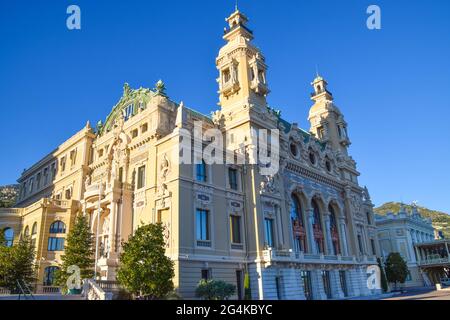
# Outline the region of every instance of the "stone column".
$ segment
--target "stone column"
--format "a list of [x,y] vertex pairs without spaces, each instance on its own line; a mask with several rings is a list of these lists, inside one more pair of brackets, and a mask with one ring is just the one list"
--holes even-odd
[[314,300],[327,300],[327,296],[324,289],[323,280],[321,274],[321,270],[313,270],[312,272],[311,270],[312,282],[312,286],[313,296]]
[[344,293],[342,289],[339,272],[339,270],[334,270],[330,271],[330,277],[331,289],[332,297],[335,299],[342,299],[345,297]]
[[343,216],[339,217],[339,223],[340,231],[339,233],[343,251],[342,255],[344,256],[348,256],[349,255],[348,246],[348,240],[346,226],[345,222],[345,218],[346,217]]
[[325,230],[325,234],[327,246],[327,254],[332,255],[333,255],[333,245],[331,237],[331,227],[330,216],[331,215],[327,214],[325,216],[324,214]]
[[109,257],[111,258],[115,258],[116,250],[117,252],[116,242],[117,236],[116,238],[117,232],[116,228],[117,224],[117,204],[116,202],[112,202],[109,206],[110,211],[109,216],[110,221],[108,240],[109,238]]
[[358,268],[358,271],[360,275],[360,294],[363,296],[369,296],[371,293],[367,285],[367,278],[366,267],[364,266],[362,266]]
[[274,209],[276,218],[277,232],[277,238],[278,242],[277,243],[277,247],[284,247],[283,233],[282,228],[281,209],[278,205],[274,205]]
[[308,224],[307,222],[307,233],[309,248],[309,252],[312,254],[317,254],[317,250],[314,239],[313,225],[314,217],[314,213],[312,208],[310,208],[306,209],[306,211]]
[[349,296],[356,297],[361,295],[360,286],[360,275],[355,267],[347,272]]

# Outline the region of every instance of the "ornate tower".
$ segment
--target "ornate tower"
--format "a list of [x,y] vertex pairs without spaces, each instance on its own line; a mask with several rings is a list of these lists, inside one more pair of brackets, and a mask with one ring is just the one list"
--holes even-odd
[[219,105],[221,106],[222,111],[231,111],[235,108],[242,108],[243,105],[249,105],[252,107],[266,108],[266,96],[269,92],[266,79],[266,73],[267,67],[265,63],[265,59],[258,48],[252,44],[253,36],[253,32],[247,28],[248,18],[236,8],[235,12],[230,15],[226,20],[228,23],[229,27],[225,29],[223,38],[227,43],[222,47],[216,60],[216,65],[220,75],[218,79],[220,99]]
[[347,124],[344,119],[343,115],[333,101],[333,96],[327,89],[327,81],[318,75],[311,84],[315,91],[311,94],[311,98],[314,102],[314,104],[310,110],[308,119],[311,125],[310,132],[322,141],[330,143],[332,147],[335,151],[339,151],[346,156],[348,155],[347,148],[351,144],[347,132]]

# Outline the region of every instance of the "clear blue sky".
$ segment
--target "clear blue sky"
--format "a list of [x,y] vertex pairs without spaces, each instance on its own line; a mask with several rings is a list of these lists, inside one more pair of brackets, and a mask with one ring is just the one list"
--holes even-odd
[[[389,201],[418,201],[421,205],[450,212],[450,1],[356,0],[289,1],[285,0],[239,0],[239,7],[250,19],[250,27],[255,33],[257,45],[263,50],[269,66],[268,79],[272,92],[268,98],[271,105],[282,110],[283,117],[308,129],[307,116],[310,105],[310,83],[318,65],[349,125],[349,133],[353,142],[350,151],[362,173],[359,182],[368,186],[376,205]],[[164,80],[171,98],[206,113],[216,109],[217,97],[215,58],[223,42],[224,18],[234,10],[234,0],[157,1],[53,0],[26,1],[15,0],[0,2],[0,107],[2,111],[0,130],[0,184],[14,183],[24,168],[29,167],[78,130],[89,120],[93,123],[106,117],[121,95],[124,81],[133,87],[152,87],[160,77]],[[366,8],[372,3],[382,8],[382,31],[371,31],[366,28]],[[66,27],[66,9],[71,4],[80,5],[82,13],[82,31],[69,31]]]

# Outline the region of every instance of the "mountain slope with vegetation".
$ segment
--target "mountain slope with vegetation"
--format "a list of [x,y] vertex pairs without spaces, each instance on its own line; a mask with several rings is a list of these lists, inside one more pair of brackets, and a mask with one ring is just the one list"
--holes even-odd
[[[431,218],[433,227],[439,231],[442,231],[446,238],[450,238],[450,215],[447,213],[429,209],[424,207],[418,206],[418,209],[421,215],[425,218]],[[374,209],[375,213],[382,215],[384,215],[389,212],[398,213],[402,204],[397,202],[388,202]],[[412,210],[412,205],[404,205],[408,212]]]
[[19,190],[19,186],[17,185],[9,185],[5,186],[0,186],[0,208],[7,208],[11,207],[15,204],[16,200]]

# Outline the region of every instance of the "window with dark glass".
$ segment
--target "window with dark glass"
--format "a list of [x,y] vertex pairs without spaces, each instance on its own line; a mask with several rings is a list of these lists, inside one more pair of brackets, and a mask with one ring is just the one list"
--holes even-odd
[[290,151],[293,156],[296,157],[298,156],[298,148],[295,142],[293,141],[291,141],[290,144]]
[[11,228],[7,228],[3,230],[3,231],[5,242],[6,247],[12,247],[14,240],[14,230]]
[[210,270],[208,269],[202,269],[201,272],[201,279],[205,280],[209,280],[211,278],[210,275]]
[[339,275],[341,288],[343,292],[345,297],[348,297],[347,278],[346,280],[346,271],[342,270],[340,272],[339,270]]
[[328,299],[330,299],[332,298],[331,289],[330,276],[330,272],[326,270],[324,271],[322,271],[322,277],[324,289],[326,295]]
[[298,252],[302,251],[306,253],[306,231],[304,227],[304,223],[302,209],[298,197],[294,194],[291,195],[291,200],[290,213],[292,226],[293,230],[295,249]]
[[301,277],[303,284],[304,292],[306,300],[311,300],[313,299],[312,288],[311,275],[311,271],[301,271]]
[[370,212],[366,212],[367,222],[370,226],[372,224]]
[[276,290],[277,294],[277,298],[278,300],[282,300],[283,299],[282,288],[282,278],[280,276],[276,276],[278,277],[275,277]]
[[233,244],[240,244],[242,243],[241,234],[241,217],[236,215],[232,215],[230,216],[231,226],[231,240]]
[[362,239],[362,237],[359,233],[357,236],[358,245],[359,249],[359,252],[361,255],[364,254]]
[[55,266],[45,267],[44,274],[43,285],[46,286],[51,286],[55,284],[55,274],[58,269],[59,271],[59,268]]
[[324,237],[321,219],[321,215],[319,207],[317,202],[314,198],[312,201],[313,213],[313,227],[314,239],[318,254],[319,253],[324,253]]
[[309,154],[309,159],[311,163],[311,164],[315,165],[316,161],[316,159],[315,155],[313,151],[310,151]]
[[372,239],[369,241],[371,242],[372,254],[373,255],[375,256],[376,254],[376,250],[375,241],[376,240]]
[[209,227],[209,212],[206,210],[201,209],[197,209],[196,214],[196,234],[197,240],[205,241],[209,241],[210,240]]
[[330,172],[331,172],[332,168],[331,166],[331,162],[328,160],[327,159],[325,163],[327,171]]
[[63,251],[64,249],[64,238],[56,237],[49,237],[48,244],[48,251]]
[[273,224],[273,219],[267,218],[265,218],[265,242],[268,247],[274,247],[274,243]]
[[57,221],[53,223],[52,223],[50,227],[49,232],[52,234],[64,233],[66,232],[66,228],[65,224],[61,221]]
[[337,221],[337,217],[333,206],[329,204],[330,224],[330,228],[332,243],[332,250],[334,255],[336,255],[340,254],[340,247],[339,234]]
[[33,235],[37,234],[37,223],[35,222],[32,227],[31,235],[32,234]]
[[207,180],[206,169],[206,165],[204,161],[202,159],[202,162],[198,164],[196,164],[196,180],[202,182],[206,182]]
[[138,168],[138,174],[137,189],[140,189],[144,187],[145,185],[145,166],[142,166]]
[[229,182],[230,188],[234,190],[238,190],[238,184],[237,179],[238,181],[237,169],[231,168],[228,169]]

